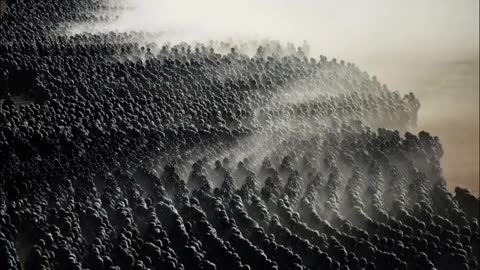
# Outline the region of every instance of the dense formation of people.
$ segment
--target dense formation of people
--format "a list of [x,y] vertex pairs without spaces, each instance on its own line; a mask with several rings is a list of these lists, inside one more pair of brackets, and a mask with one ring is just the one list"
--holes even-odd
[[[0,20],[0,94],[4,100],[0,114],[0,269],[98,269],[102,270],[159,269],[335,269],[340,270],[406,269],[479,269],[479,198],[458,187],[453,195],[447,190],[440,163],[443,152],[439,139],[426,132],[412,135],[420,103],[412,93],[403,97],[352,64],[324,57],[310,58],[307,43],[297,48],[291,44],[284,46],[275,41],[184,43],[159,45],[156,41],[161,33],[140,32],[74,33],[67,31],[72,24],[113,21],[111,10],[127,9],[122,3],[98,0],[56,2],[51,0],[12,0]],[[31,103],[19,107],[10,97],[24,94]]]

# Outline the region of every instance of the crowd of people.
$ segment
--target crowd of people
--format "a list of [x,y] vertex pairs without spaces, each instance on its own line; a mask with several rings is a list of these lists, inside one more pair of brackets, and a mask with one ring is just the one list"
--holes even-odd
[[[447,189],[440,162],[443,152],[439,139],[423,131],[414,135],[420,103],[413,93],[402,96],[352,64],[323,56],[310,58],[310,50],[306,42],[299,47],[274,41],[218,41],[171,44],[156,42],[162,33],[134,32],[68,32],[73,24],[114,21],[114,12],[126,8],[121,2],[98,0],[75,1],[13,0],[0,18],[0,96],[3,100],[0,115],[0,269],[97,269],[102,270],[209,269],[323,269],[348,270],[479,269],[479,199],[461,187],[452,195]],[[30,101],[19,107],[11,97],[19,95]]]

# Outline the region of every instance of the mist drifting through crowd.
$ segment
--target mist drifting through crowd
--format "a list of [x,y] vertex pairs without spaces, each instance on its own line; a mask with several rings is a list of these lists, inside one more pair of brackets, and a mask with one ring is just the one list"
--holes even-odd
[[200,270],[355,270],[395,269],[400,270],[480,270],[479,123],[479,0],[327,0],[93,0],[71,1],[41,0],[0,0],[0,161],[0,269]]
[[143,0],[126,2],[130,9],[119,14],[114,23],[72,26],[69,30],[73,33],[78,32],[139,31],[163,33],[157,43],[189,41],[269,39],[300,44],[307,40],[311,48],[310,56],[317,58],[321,54],[355,63],[362,69],[376,76],[393,90],[403,93],[414,92],[419,98],[422,104],[419,114],[417,132],[424,129],[440,137],[444,148],[443,169],[450,188],[457,185],[469,187],[474,195],[479,193],[479,80],[478,74],[479,56],[479,2],[475,0],[453,1],[420,0],[390,1],[370,0],[366,1],[258,0],[206,0],[200,1],[178,0]]

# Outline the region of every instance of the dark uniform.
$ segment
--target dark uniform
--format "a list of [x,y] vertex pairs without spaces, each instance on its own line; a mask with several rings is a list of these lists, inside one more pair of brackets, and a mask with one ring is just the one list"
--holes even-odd
[[8,110],[10,106],[11,107],[15,106],[15,102],[9,97],[11,96],[7,96],[7,98],[3,101],[2,106],[2,110]]

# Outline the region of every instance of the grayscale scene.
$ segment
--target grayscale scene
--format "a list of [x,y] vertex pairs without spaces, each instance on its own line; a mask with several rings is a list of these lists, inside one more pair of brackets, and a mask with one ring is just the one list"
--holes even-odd
[[0,0],[0,270],[480,270],[479,123],[479,0]]

